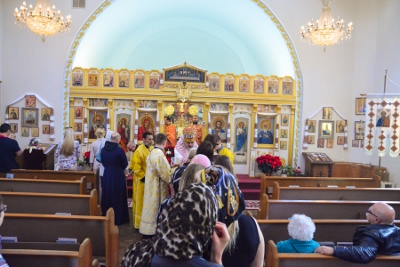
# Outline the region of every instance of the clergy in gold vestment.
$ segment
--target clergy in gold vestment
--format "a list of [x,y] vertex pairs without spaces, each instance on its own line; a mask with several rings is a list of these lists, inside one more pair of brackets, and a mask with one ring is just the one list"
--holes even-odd
[[146,169],[147,169],[146,161],[150,151],[153,149],[153,136],[150,132],[145,132],[142,137],[144,142],[140,145],[139,145],[133,154],[131,160],[130,164],[130,168],[133,172],[133,180],[132,203],[132,222],[135,228],[139,230],[142,212],[144,192],[145,180]]
[[156,229],[158,209],[162,202],[169,197],[167,185],[171,182],[171,177],[175,168],[171,168],[164,154],[164,149],[167,142],[167,135],[160,133],[155,136],[155,147],[151,150],[147,159],[147,165],[145,183],[144,197],[142,213],[139,232],[145,235],[154,235]]
[[164,133],[166,134],[167,138],[167,146],[176,146],[177,136],[176,128],[175,125],[172,124],[171,119],[170,117],[165,117],[164,119],[165,123],[164,128]]

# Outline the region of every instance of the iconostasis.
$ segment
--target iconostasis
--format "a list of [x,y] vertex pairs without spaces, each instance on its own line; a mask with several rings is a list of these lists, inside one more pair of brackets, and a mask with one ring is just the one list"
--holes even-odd
[[92,69],[74,68],[71,76],[69,117],[64,121],[65,126],[70,125],[74,127],[76,138],[82,140],[84,146],[88,146],[95,140],[94,131],[98,125],[103,125],[108,129],[119,132],[125,145],[130,141],[141,143],[142,132],[149,131],[154,133],[165,132],[165,117],[169,117],[175,126],[177,139],[181,134],[183,129],[197,121],[199,143],[208,134],[218,134],[224,145],[235,153],[235,173],[256,176],[260,175],[255,166],[255,158],[264,153],[280,156],[290,163],[295,160],[298,142],[294,141],[298,133],[294,133],[296,106],[296,83],[292,77],[284,77],[227,73],[221,74],[215,72],[209,73],[205,70],[183,63],[183,64],[161,70],[132,70]]

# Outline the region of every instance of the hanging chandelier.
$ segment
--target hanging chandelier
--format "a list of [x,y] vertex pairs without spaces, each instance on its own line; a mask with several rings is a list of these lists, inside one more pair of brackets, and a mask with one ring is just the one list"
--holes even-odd
[[71,15],[67,16],[65,22],[59,10],[56,12],[54,4],[51,8],[50,0],[38,0],[34,9],[33,9],[31,4],[28,10],[24,1],[19,11],[16,7],[14,15],[17,20],[17,24],[21,27],[27,27],[33,32],[41,36],[43,43],[45,40],[45,36],[50,36],[54,35],[58,33],[63,33],[68,31],[71,23]]
[[308,23],[307,30],[302,26],[301,29],[302,41],[303,41],[309,44],[312,44],[326,47],[335,44],[340,43],[344,40],[347,40],[351,38],[352,22],[349,23],[346,29],[345,28],[343,19],[337,18],[339,19],[335,22],[332,16],[330,7],[332,0],[321,0],[323,4],[322,14],[319,19],[314,24],[314,21]]

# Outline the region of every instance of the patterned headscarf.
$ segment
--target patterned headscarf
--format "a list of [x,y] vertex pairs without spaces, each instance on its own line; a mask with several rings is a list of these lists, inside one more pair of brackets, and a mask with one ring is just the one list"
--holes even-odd
[[229,172],[223,167],[218,165],[214,165],[207,168],[196,173],[196,176],[201,174],[201,181],[210,186],[216,195],[219,206],[218,217],[218,221],[225,223],[228,227],[232,222],[236,221],[246,207],[244,197],[241,191],[233,174]]
[[40,140],[37,138],[32,138],[30,141],[28,146],[27,149],[29,149],[29,153],[31,153],[33,149],[38,149],[38,147],[40,144]]
[[215,196],[211,189],[203,183],[193,183],[187,188],[177,193],[174,197],[163,202],[160,208],[158,219],[158,223],[155,236],[151,239],[145,239],[131,245],[125,253],[121,263],[121,267],[143,266],[144,267],[150,266],[154,253],[162,257],[168,257],[176,259],[190,259],[196,256],[202,256],[204,252],[207,248],[211,239],[217,219],[218,206]]

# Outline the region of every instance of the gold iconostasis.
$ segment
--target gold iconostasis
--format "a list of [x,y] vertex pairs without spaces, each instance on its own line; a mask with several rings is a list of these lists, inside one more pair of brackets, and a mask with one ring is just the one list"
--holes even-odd
[[164,117],[168,115],[177,129],[178,139],[183,128],[192,124],[193,117],[197,116],[203,139],[209,133],[218,134],[226,147],[235,153],[235,173],[259,176],[258,170],[254,166],[255,158],[263,153],[281,156],[288,162],[297,161],[293,147],[298,147],[298,141],[294,141],[298,135],[294,132],[296,108],[296,81],[291,77],[284,77],[227,73],[221,74],[215,72],[209,73],[205,70],[184,63],[179,65],[161,70],[134,70],[92,69],[74,68],[71,77],[69,105],[69,119],[64,122],[65,126],[72,125],[75,132],[75,138],[88,145],[95,140],[94,131],[98,125],[103,125],[107,128],[120,133],[124,143],[131,141],[141,143],[141,134],[144,130],[155,133],[164,132]]

